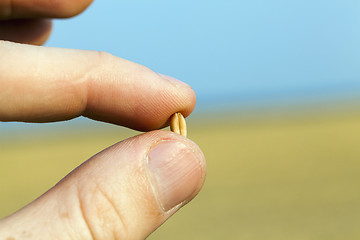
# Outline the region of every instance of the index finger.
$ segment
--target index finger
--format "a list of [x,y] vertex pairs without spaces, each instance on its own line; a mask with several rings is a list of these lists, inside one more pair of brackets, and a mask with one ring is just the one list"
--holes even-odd
[[0,19],[29,18],[65,18],[75,16],[83,11],[91,4],[93,0],[30,0],[0,0]]
[[170,116],[176,112],[180,112],[186,117],[192,112],[196,100],[194,91],[186,84],[160,75],[141,65],[101,52],[41,47],[0,41],[0,121],[44,122],[66,120],[82,115],[93,119],[125,126],[141,131],[161,128],[166,125]]

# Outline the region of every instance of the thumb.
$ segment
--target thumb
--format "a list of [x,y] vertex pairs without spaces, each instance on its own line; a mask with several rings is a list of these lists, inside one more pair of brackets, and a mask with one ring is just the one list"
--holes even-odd
[[203,154],[196,144],[181,136],[168,131],[154,131],[134,137],[116,144],[97,154],[72,172],[46,193],[36,200],[17,212],[0,221],[0,235],[8,239],[144,239],[179,209],[192,199],[199,191],[203,184],[205,176],[205,160]]

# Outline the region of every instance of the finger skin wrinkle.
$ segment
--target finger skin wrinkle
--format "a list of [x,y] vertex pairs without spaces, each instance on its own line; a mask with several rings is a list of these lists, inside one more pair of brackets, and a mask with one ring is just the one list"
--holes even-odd
[[84,209],[84,202],[83,204],[82,199],[79,188],[78,191],[78,201],[79,199],[78,203],[79,209],[82,216],[82,218],[87,228],[87,230],[88,230],[92,240],[96,240],[95,235],[94,237],[94,233],[93,233],[88,220],[87,217],[87,216]]
[[98,61],[98,64],[92,65],[77,78],[74,85],[75,96],[77,96],[77,101],[79,102],[79,106],[77,112],[74,117],[84,115],[88,107],[89,103],[89,99],[90,95],[89,95],[91,87],[93,81],[95,81],[100,78],[99,74],[101,71],[102,66],[100,61]]
[[[88,115],[95,114],[102,109],[98,109],[98,105],[107,99],[115,99],[117,98],[116,94],[119,90],[119,86],[116,86],[116,82],[115,77],[110,74],[112,70],[116,68],[116,66],[113,66],[113,60],[115,60],[114,56],[106,52],[98,51],[94,51],[94,56],[93,58],[95,63],[82,76],[81,81],[85,83],[83,95],[85,101],[83,107],[79,113],[79,115]],[[107,106],[111,106],[112,102],[108,102]]]
[[93,240],[102,239],[128,239],[128,230],[125,219],[121,214],[114,201],[98,184],[94,182],[92,186],[80,185],[77,187],[79,203],[79,208],[81,212],[82,217],[86,225]]
[[116,230],[114,228],[113,235],[114,239],[128,239],[128,230],[127,225],[125,219],[121,214],[114,203],[112,199],[98,186],[97,185],[97,189],[102,195],[108,204],[113,210],[116,214],[120,222],[122,231],[122,236],[118,238],[118,234],[114,231]]

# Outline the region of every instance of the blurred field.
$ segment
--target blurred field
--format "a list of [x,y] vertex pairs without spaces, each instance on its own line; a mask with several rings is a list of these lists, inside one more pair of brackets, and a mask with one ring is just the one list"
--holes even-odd
[[[189,137],[200,145],[206,155],[208,171],[206,184],[200,195],[190,204],[181,210],[168,222],[148,239],[244,239],[248,240],[263,239],[285,240],[340,239],[360,239],[360,112],[352,113],[296,116],[244,119],[240,117],[217,119],[201,124],[195,120],[189,120]],[[116,142],[137,133],[130,131],[125,131],[115,127],[108,127],[102,130],[76,131],[32,137],[16,137],[6,142],[0,142],[0,157],[1,161],[0,176],[0,217],[4,216],[32,200],[53,185],[76,166],[97,152]]]

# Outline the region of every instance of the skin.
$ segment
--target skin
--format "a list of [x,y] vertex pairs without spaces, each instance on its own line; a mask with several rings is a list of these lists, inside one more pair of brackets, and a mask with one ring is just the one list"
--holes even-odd
[[[186,117],[192,112],[196,101],[195,93],[189,86],[168,76],[160,75],[141,65],[101,52],[40,47],[51,33],[51,18],[65,18],[79,14],[92,2],[88,0],[12,0],[0,0],[0,39],[5,40],[0,42],[0,121],[49,122],[66,120],[82,116],[139,130],[148,132],[120,142],[102,151],[77,168],[46,193],[22,209],[0,221],[0,236],[7,240],[22,239],[144,239],[163,223],[180,208],[197,195],[203,185],[206,170],[204,157],[197,145],[186,138],[168,131],[151,131],[167,125],[169,117],[176,112],[180,112]],[[166,152],[174,152],[173,168],[169,169],[171,176],[182,176],[169,188],[161,188],[156,177],[162,165],[167,163]],[[161,159],[155,165],[151,159]]]

